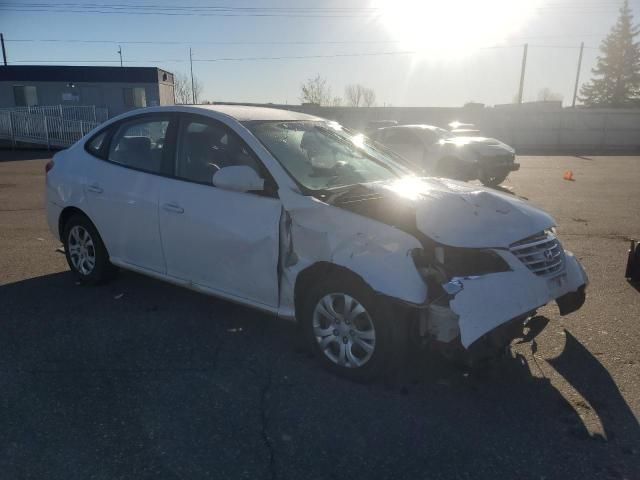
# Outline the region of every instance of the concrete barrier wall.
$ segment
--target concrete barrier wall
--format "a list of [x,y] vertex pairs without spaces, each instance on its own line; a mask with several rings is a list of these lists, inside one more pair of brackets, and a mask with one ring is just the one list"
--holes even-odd
[[522,151],[615,151],[628,152],[640,150],[640,109],[558,109],[540,111],[525,105],[521,107],[497,108],[450,108],[386,107],[357,108],[343,107],[320,107],[311,105],[295,106],[278,106],[335,120],[352,129],[363,130],[370,121],[379,120],[396,120],[401,124],[422,123],[436,125],[447,129],[448,122],[456,121],[475,124],[484,135],[497,138]]

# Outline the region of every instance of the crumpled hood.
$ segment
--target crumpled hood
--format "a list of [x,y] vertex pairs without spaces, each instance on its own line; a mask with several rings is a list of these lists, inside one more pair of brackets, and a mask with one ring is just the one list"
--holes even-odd
[[366,185],[384,196],[392,194],[410,201],[415,205],[416,225],[418,230],[435,241],[450,246],[472,248],[507,248],[513,243],[538,233],[555,225],[554,219],[547,213],[514,196],[491,189],[442,178],[424,178],[408,177],[403,179]]

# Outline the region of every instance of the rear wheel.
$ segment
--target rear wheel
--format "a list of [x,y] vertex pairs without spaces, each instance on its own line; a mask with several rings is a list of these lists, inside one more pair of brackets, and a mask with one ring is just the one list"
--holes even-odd
[[63,232],[63,241],[65,249],[65,255],[70,268],[81,283],[93,285],[103,282],[112,278],[117,270],[109,261],[108,253],[97,231],[91,222],[84,215],[73,215],[65,224]]
[[389,309],[365,286],[350,279],[335,278],[319,282],[308,291],[303,301],[300,321],[306,339],[311,348],[324,367],[337,374],[356,381],[369,381],[385,373],[393,362],[394,353],[403,349],[398,332],[402,320],[390,318],[388,314]]
[[501,172],[493,173],[489,174],[482,171],[480,179],[484,186],[495,187],[501,184],[507,177],[509,172]]

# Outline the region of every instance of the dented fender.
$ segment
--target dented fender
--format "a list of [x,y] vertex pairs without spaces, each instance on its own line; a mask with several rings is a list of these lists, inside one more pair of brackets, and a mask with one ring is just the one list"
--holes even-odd
[[427,298],[427,287],[414,264],[411,251],[422,246],[416,238],[396,228],[325,203],[315,198],[305,196],[293,191],[281,191],[280,196],[284,207],[280,224],[280,300],[279,315],[289,318],[295,318],[295,303],[294,292],[296,279],[301,272],[319,262],[326,262],[343,267],[362,277],[375,292],[414,304],[423,304]]

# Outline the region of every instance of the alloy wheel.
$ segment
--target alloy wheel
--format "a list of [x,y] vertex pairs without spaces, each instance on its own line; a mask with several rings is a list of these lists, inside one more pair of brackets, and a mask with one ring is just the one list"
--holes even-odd
[[85,276],[90,275],[95,268],[96,260],[96,252],[94,242],[89,233],[82,225],[75,225],[70,229],[67,244],[69,251],[69,256],[74,267],[78,272]]

